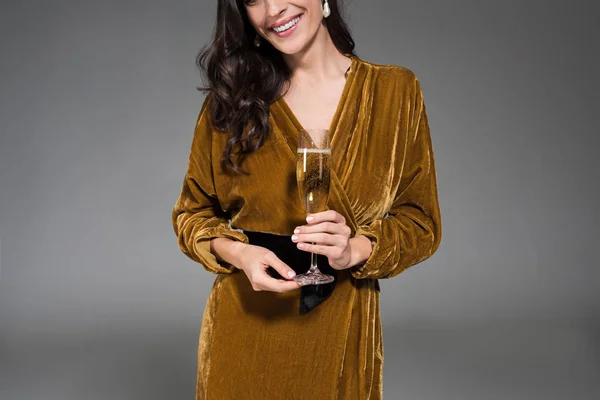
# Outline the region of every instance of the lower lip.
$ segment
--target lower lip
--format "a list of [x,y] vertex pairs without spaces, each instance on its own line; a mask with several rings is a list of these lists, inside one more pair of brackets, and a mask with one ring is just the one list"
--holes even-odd
[[302,14],[300,14],[298,22],[292,27],[289,29],[283,32],[279,33],[271,29],[271,32],[277,36],[280,37],[286,37],[292,34],[297,28],[302,18]]

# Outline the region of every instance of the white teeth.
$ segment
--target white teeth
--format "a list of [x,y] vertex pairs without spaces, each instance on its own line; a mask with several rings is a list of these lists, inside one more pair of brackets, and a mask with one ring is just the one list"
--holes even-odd
[[272,29],[276,32],[279,33],[286,31],[292,27],[299,21],[300,17],[298,17],[281,26]]

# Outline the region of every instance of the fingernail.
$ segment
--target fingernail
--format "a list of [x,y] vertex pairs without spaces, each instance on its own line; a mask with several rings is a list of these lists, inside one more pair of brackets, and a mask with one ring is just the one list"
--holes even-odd
[[287,273],[288,277],[290,277],[290,278],[294,276],[295,276],[295,272],[291,270],[290,269]]
[[310,217],[310,216],[306,218],[307,222],[311,222],[313,219],[313,217]]
[[299,228],[296,228],[294,231],[294,233],[297,233],[295,234],[299,233]]
[[297,240],[298,238],[298,236],[296,235],[292,235],[291,239],[292,237],[292,240]]

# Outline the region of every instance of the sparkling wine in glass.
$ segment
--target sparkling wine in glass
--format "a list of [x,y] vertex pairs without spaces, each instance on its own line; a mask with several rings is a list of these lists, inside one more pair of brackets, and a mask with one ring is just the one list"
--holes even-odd
[[[299,133],[297,152],[297,166],[296,171],[297,181],[300,197],[306,213],[316,213],[326,210],[329,195],[330,179],[330,164],[331,152],[329,134],[328,129],[302,129]],[[303,285],[314,285],[330,283],[334,280],[333,276],[321,272],[317,265],[317,255],[311,252],[311,264],[309,270],[303,274],[296,275],[294,279]]]

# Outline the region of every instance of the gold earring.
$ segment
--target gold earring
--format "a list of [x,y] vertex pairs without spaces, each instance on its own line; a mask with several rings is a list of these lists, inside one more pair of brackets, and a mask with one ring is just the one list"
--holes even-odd
[[331,12],[330,9],[328,2],[328,0],[325,0],[324,4],[323,5],[322,11],[324,18],[325,18],[329,17]]

